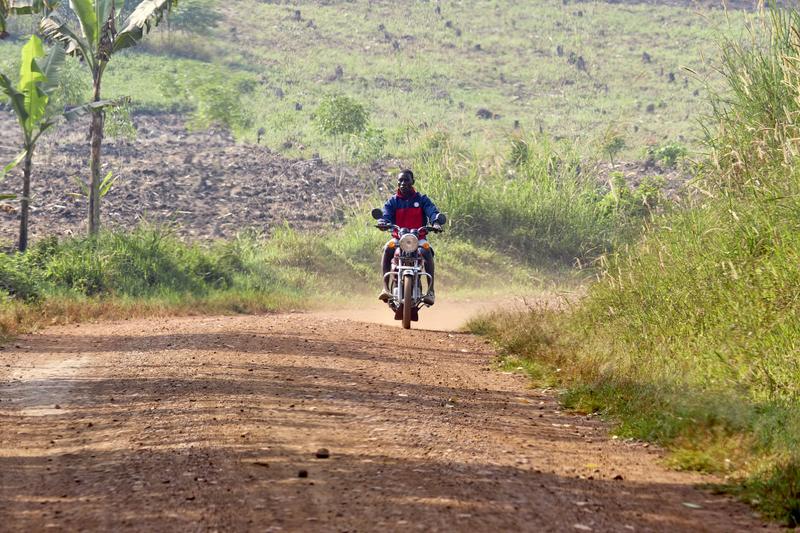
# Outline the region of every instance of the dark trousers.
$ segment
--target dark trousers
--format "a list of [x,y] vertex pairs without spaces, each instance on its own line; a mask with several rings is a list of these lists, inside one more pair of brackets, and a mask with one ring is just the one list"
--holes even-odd
[[[430,275],[428,290],[433,290],[434,280],[434,258],[433,249],[431,248],[427,250],[422,249],[422,254],[426,273]],[[389,284],[385,275],[386,274],[391,271],[391,263],[395,253],[395,249],[385,246],[381,265],[384,284]]]

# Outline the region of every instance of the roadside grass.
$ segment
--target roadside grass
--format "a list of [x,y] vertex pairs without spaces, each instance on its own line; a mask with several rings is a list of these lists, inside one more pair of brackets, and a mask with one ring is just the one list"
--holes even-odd
[[[375,229],[366,202],[345,212],[345,223],[313,232],[296,231],[287,226],[274,228],[269,237],[246,231],[235,238],[204,245],[184,242],[175,237],[168,226],[142,226],[130,232],[106,232],[96,239],[72,238],[60,242],[53,238],[40,240],[25,254],[0,255],[1,329],[9,332],[45,321],[92,318],[102,313],[114,316],[167,312],[258,312],[312,307],[318,301],[344,301],[355,295],[373,294],[379,286],[379,255],[388,235]],[[553,279],[567,277],[574,261],[586,261],[613,248],[625,228],[639,224],[642,218],[623,209],[608,210],[605,200],[609,192],[579,171],[576,155],[567,143],[555,143],[539,136],[517,136],[509,140],[509,148],[487,163],[445,136],[426,140],[415,147],[416,167],[425,176],[420,185],[451,218],[444,234],[430,236],[437,255],[437,277],[450,294],[466,297],[477,294],[525,292],[547,286]],[[382,205],[383,199],[374,199],[374,205]]]
[[602,412],[618,422],[617,434],[659,442],[673,452],[668,460],[671,466],[721,474],[726,481],[716,489],[735,493],[767,515],[792,527],[800,525],[800,246],[800,176],[796,164],[797,115],[800,111],[796,36],[800,23],[799,12],[773,10],[752,26],[752,40],[745,44],[724,41],[720,69],[731,86],[712,97],[712,112],[706,119],[710,157],[696,185],[702,191],[686,209],[655,217],[638,240],[602,258],[600,280],[590,286],[585,298],[561,311],[530,309],[522,313],[501,313],[474,321],[471,330],[489,335],[504,354],[536,361],[536,379],[547,384],[555,382],[566,389],[562,401],[580,412]]
[[[148,316],[226,313],[256,313],[308,309],[331,303],[340,303],[375,292],[379,282],[378,263],[380,249],[386,237],[371,227],[376,236],[357,243],[347,232],[359,233],[362,225],[353,221],[342,230],[330,230],[322,236],[284,228],[267,238],[252,234],[243,234],[235,239],[205,247],[179,241],[165,228],[141,227],[129,233],[104,233],[96,239],[76,238],[58,242],[54,239],[39,242],[25,255],[0,255],[0,335],[5,337],[51,324]],[[440,262],[441,280],[447,286],[462,287],[477,284],[474,292],[530,285],[529,273],[517,261],[457,240],[443,239],[437,249],[447,259]],[[486,270],[498,275],[495,285],[485,279]],[[468,258],[463,264],[458,260],[462,253]]]

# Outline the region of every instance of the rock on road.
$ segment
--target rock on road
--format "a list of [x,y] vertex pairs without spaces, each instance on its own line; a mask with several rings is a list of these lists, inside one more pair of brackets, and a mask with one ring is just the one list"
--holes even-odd
[[164,318],[54,327],[16,340],[0,349],[0,530],[7,531],[494,531],[746,531],[767,527],[744,505],[693,488],[708,478],[665,470],[655,448],[609,438],[606,426],[596,418],[561,413],[553,393],[530,388],[523,376],[492,370],[493,349],[481,339],[463,333],[402,329],[322,314],[309,313],[242,317]]

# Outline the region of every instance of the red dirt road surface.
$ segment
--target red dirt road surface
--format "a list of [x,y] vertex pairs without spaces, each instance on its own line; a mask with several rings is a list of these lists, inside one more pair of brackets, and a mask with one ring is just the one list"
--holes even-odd
[[243,317],[169,318],[56,327],[18,339],[0,349],[0,530],[7,531],[635,531],[749,531],[768,528],[746,506],[693,487],[711,479],[664,469],[655,448],[610,438],[600,419],[561,413],[553,393],[529,388],[525,377],[492,370],[494,352],[483,340],[463,333],[401,329],[397,326],[360,322],[331,313]]

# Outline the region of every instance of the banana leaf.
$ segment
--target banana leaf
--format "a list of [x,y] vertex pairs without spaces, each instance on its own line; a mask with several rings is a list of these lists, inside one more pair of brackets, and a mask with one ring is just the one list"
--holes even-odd
[[157,26],[165,13],[167,13],[178,4],[178,0],[143,0],[128,18],[123,25],[123,29],[118,33],[114,41],[113,48],[114,52],[134,46],[140,42],[144,34],[149,32],[152,26]]

